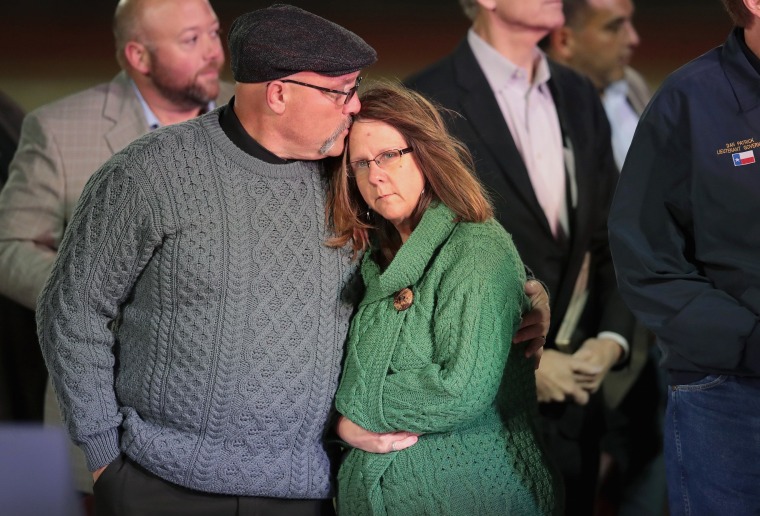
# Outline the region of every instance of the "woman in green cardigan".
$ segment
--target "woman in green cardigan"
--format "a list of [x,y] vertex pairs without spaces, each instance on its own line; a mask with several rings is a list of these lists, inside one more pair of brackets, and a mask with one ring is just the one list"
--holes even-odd
[[533,361],[511,345],[523,311],[530,307],[523,292],[525,269],[508,233],[492,218],[492,210],[473,174],[472,160],[461,144],[449,136],[437,109],[421,96],[400,86],[380,85],[361,95],[362,108],[352,127],[342,166],[332,177],[328,212],[335,235],[328,243],[334,246],[352,245],[357,255],[364,251],[360,269],[366,291],[351,324],[342,379],[336,397],[338,435],[351,446],[338,474],[338,512],[342,515],[534,515],[555,513],[555,479],[537,442],[534,424],[537,407]]

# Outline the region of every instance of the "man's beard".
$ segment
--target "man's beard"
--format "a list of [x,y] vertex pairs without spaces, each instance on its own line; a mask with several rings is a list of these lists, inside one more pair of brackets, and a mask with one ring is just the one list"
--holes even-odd
[[163,97],[177,105],[187,108],[206,107],[211,100],[215,100],[219,93],[219,81],[217,80],[210,84],[205,85],[200,83],[197,78],[199,74],[210,69],[218,69],[218,65],[215,61],[205,69],[184,84],[180,84],[174,76],[159,64],[151,71],[151,75],[154,85]]
[[349,115],[344,122],[323,144],[318,151],[322,155],[326,155],[335,144],[345,130],[350,128],[353,121],[353,117]]

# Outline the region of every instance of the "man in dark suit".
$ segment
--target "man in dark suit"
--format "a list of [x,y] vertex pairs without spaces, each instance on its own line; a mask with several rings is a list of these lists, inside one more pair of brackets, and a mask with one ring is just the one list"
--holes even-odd
[[552,326],[544,355],[536,375],[544,433],[552,455],[565,480],[567,514],[592,514],[599,459],[599,441],[604,428],[598,387],[611,367],[624,361],[634,320],[618,295],[607,239],[606,218],[618,175],[611,151],[609,124],[595,88],[586,78],[547,60],[536,44],[563,21],[562,2],[541,0],[459,0],[474,24],[465,39],[451,55],[407,81],[409,85],[463,116],[451,116],[451,131],[466,143],[474,157],[478,174],[491,194],[498,219],[512,235],[525,263],[546,283],[552,295]]
[[[632,358],[627,368],[609,373],[602,386],[609,415],[608,433],[602,441],[603,454],[599,506],[607,505],[615,507],[619,516],[646,514],[654,516],[663,514],[666,504],[665,468],[662,453],[662,419],[666,394],[666,384],[656,365],[660,355],[652,334],[639,324],[631,341]],[[621,169],[640,117],[651,97],[651,93],[643,77],[628,64],[640,40],[633,22],[635,7],[633,0],[563,0],[565,25],[551,32],[540,44],[550,58],[573,69],[589,78],[597,89],[611,125],[613,153],[617,167]]]

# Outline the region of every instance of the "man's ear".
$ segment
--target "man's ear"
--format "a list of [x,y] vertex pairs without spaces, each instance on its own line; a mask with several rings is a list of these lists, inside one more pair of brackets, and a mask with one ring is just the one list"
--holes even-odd
[[281,114],[285,112],[287,98],[282,82],[276,80],[267,84],[265,98],[266,96],[266,101],[270,109],[277,114]]
[[150,54],[144,45],[135,41],[130,41],[125,45],[124,56],[126,60],[132,68],[143,74],[147,74],[150,69]]
[[755,18],[751,23],[758,23],[758,18],[760,18],[760,0],[743,0],[746,7]]
[[573,30],[566,26],[554,30],[549,34],[550,42],[550,46],[558,61],[566,63],[572,60],[574,52],[574,35]]

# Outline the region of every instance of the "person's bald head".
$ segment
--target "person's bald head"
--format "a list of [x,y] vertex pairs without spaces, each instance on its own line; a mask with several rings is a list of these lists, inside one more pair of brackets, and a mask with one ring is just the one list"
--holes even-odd
[[208,0],[121,0],[116,7],[113,26],[118,62],[136,83],[145,96],[145,90],[155,91],[162,98],[177,105],[186,107],[204,106],[219,94],[219,72],[224,62],[224,53],[219,33],[219,21]]
[[130,41],[138,41],[143,42],[146,38],[144,27],[144,12],[149,6],[164,1],[162,0],[120,0],[117,5],[114,16],[113,23],[113,30],[116,48],[116,58],[122,66],[124,62],[124,51],[126,44]]

